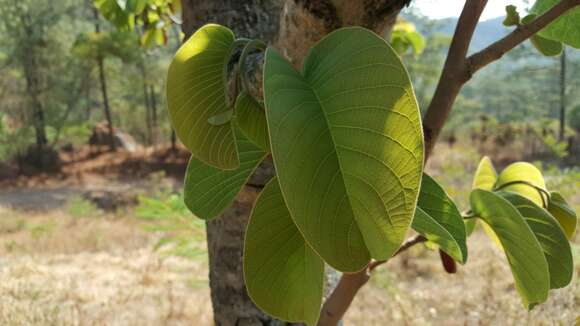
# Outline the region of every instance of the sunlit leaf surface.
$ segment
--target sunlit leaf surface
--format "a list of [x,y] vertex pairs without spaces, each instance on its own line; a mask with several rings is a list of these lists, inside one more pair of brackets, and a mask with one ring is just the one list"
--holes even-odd
[[413,216],[421,179],[423,159],[423,140],[419,112],[409,77],[398,56],[382,38],[363,28],[353,27],[338,30],[330,34],[313,47],[305,60],[302,72],[297,72],[290,63],[270,47],[266,53],[264,84],[266,111],[273,157],[283,195],[294,220],[306,239],[327,263],[342,271],[355,271],[364,268],[370,256],[376,259],[387,259],[397,250],[404,238]]

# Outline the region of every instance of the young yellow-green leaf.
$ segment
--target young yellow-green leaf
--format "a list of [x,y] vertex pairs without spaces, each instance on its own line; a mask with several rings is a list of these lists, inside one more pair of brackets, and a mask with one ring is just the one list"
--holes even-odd
[[[580,6],[577,6],[570,10],[543,29],[538,32],[539,36],[549,39],[562,42],[576,48],[580,48]],[[532,12],[539,15],[545,12],[562,0],[537,0],[532,8]]]
[[491,227],[497,235],[502,245],[514,277],[516,288],[521,297],[525,307],[531,309],[535,304],[542,303],[547,299],[550,283],[548,264],[541,247],[531,229],[517,209],[505,199],[492,192],[480,189],[474,189],[470,196],[471,208],[475,214]]
[[506,12],[506,16],[503,22],[504,27],[505,26],[516,26],[520,24],[520,17],[518,12],[516,6],[512,5],[509,5],[505,7]]
[[[546,56],[556,56],[561,54],[563,50],[563,46],[562,42],[549,39],[543,37],[537,34],[535,34],[530,37],[531,44],[543,55]],[[526,16],[522,19],[522,24],[527,24],[535,19],[537,15],[532,13]]]
[[[425,173],[422,179],[420,192],[418,202],[418,207],[449,233],[459,248],[460,250],[459,255],[448,252],[442,246],[442,249],[459,262],[465,263],[467,259],[466,232],[464,223],[461,214],[454,203],[441,186],[432,178]],[[414,228],[417,212],[413,221]]]
[[250,297],[256,305],[267,313],[279,319],[294,322],[304,322],[310,326],[316,325],[319,315],[322,298],[324,271],[324,262],[307,244],[294,223],[284,201],[276,178],[273,178],[265,187],[255,203],[246,232],[243,264],[245,284]]
[[572,239],[577,225],[577,216],[575,212],[567,203],[560,193],[556,192],[551,192],[549,201],[548,206],[548,210],[556,219],[559,223],[563,229],[566,235],[567,239]]
[[250,94],[243,90],[238,96],[235,103],[236,121],[237,125],[247,138],[265,151],[269,152],[270,150],[267,122],[264,109]]
[[434,218],[421,209],[422,208],[417,206],[412,224],[412,228],[430,241],[436,244],[445,252],[455,260],[462,263],[466,262],[460,245],[452,234]]
[[[476,170],[472,184],[472,189],[481,189],[489,191],[493,189],[498,177],[495,169],[489,157],[484,156],[481,160]],[[485,232],[500,249],[501,247],[501,243],[494,231],[485,223],[483,223],[482,226]],[[466,228],[471,229],[472,232],[475,227],[476,221],[475,219],[470,219],[466,221]]]
[[550,275],[550,289],[566,287],[572,279],[574,267],[572,253],[570,245],[565,235],[558,222],[549,213],[526,198],[515,193],[499,192],[501,196],[509,201],[512,205],[516,207],[532,230],[542,248],[547,261]]
[[328,264],[342,271],[354,271],[362,269],[368,263],[369,253],[377,260],[388,259],[399,248],[412,221],[421,179],[423,158],[423,139],[419,111],[408,75],[398,56],[382,38],[368,30],[356,26],[332,32],[313,47],[305,60],[302,73],[296,71],[292,65],[273,49],[269,48],[266,52],[264,75],[264,88],[266,111],[273,157],[283,195],[294,220],[306,239]]
[[241,189],[257,166],[262,161],[266,154],[265,152],[257,147],[238,132],[238,144],[240,161],[240,165],[238,169],[225,171],[205,164],[193,157],[190,160],[186,172],[184,184],[184,202],[193,214],[202,219],[210,219],[219,215],[233,202],[236,195]]
[[480,162],[475,173],[472,185],[472,189],[481,189],[491,191],[493,187],[497,180],[497,173],[489,157],[484,156]]
[[525,162],[517,162],[512,164],[511,164],[502,171],[499,176],[495,186],[495,190],[502,190],[516,193],[525,197],[533,201],[537,206],[546,207],[547,201],[547,197],[542,191],[547,191],[544,179],[541,172],[532,164]]
[[225,72],[234,40],[234,34],[224,26],[209,24],[201,28],[180,47],[170,65],[167,80],[167,98],[170,119],[178,137],[192,153],[194,157],[207,164],[222,169],[231,170],[239,167],[239,160],[237,152],[234,131],[231,123],[216,125],[210,124],[209,119],[230,110],[228,102],[225,76]]

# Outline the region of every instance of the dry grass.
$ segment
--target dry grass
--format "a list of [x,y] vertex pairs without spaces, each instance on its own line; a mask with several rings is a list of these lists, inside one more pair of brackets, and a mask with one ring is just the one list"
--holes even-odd
[[450,275],[443,270],[437,252],[421,248],[416,248],[381,267],[373,277],[370,286],[365,287],[355,299],[354,308],[349,311],[346,317],[346,325],[527,325],[573,325],[576,317],[580,315],[580,285],[576,282],[580,269],[577,265],[575,278],[569,287],[551,292],[549,301],[528,313],[522,306],[513,284],[513,278],[505,257],[480,230],[469,239],[470,257],[468,263],[459,269],[457,274]]
[[102,216],[95,218],[73,218],[62,212],[52,212],[46,215],[28,214],[25,218],[19,212],[0,210],[0,280],[0,325],[193,325],[210,325],[211,310],[206,277],[207,273],[205,261],[193,261],[181,258],[160,256],[150,249],[157,240],[155,235],[141,231],[141,223],[133,219]]
[[[143,231],[144,222],[133,217],[130,211],[119,217],[96,212],[81,204],[76,206],[43,212],[21,212],[0,207],[0,325],[212,325],[211,303],[207,281],[207,262],[203,257],[192,259],[162,256],[152,250],[161,235]],[[549,301],[530,312],[525,311],[514,288],[512,276],[504,256],[486,237],[483,232],[477,231],[469,240],[469,262],[454,275],[445,274],[441,266],[436,252],[419,246],[381,267],[357,297],[346,317],[346,325],[573,325],[580,314],[580,286],[577,281],[580,271],[577,265],[573,283],[565,289],[552,291]],[[480,156],[467,150],[441,148],[430,163],[428,170],[442,183],[453,197],[465,208],[471,176]],[[576,191],[579,180],[573,180],[568,192],[573,205],[580,209],[580,194]],[[576,262],[580,251],[580,235],[574,241]]]

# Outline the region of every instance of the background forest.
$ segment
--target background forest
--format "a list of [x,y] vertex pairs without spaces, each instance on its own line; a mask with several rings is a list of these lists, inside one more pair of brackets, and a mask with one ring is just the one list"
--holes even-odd
[[[142,324],[212,325],[204,222],[193,218],[183,203],[182,180],[189,155],[172,133],[166,108],[165,81],[168,66],[184,35],[177,24],[148,33],[136,28],[121,32],[95,9],[91,0],[0,0],[0,223],[0,324]],[[482,155],[490,156],[499,170],[514,161],[525,160],[542,167],[549,187],[556,188],[580,211],[580,51],[566,51],[563,56],[544,57],[527,41],[475,76],[461,91],[427,171],[441,183],[463,210],[467,207],[471,178]],[[576,265],[575,278],[568,288],[556,291],[547,303],[529,313],[522,310],[502,252],[498,251],[480,229],[469,241],[474,243],[473,260],[452,277],[443,273],[436,253],[428,247],[413,248],[388,264],[356,300],[346,317],[346,325],[379,324],[387,318],[397,325],[420,324],[452,325],[537,322],[547,324],[574,320],[580,306],[580,287],[576,281],[579,271]],[[434,92],[457,20],[453,18],[430,20],[412,6],[403,10],[401,22],[410,23],[424,38],[424,45],[401,55],[413,82],[420,108],[425,110]],[[469,53],[480,50],[509,32],[501,16],[478,24]],[[579,235],[572,241],[575,261],[580,257]],[[109,134],[109,123],[114,127],[114,135]],[[148,21],[158,21],[159,17],[150,16]]]
[[[169,33],[154,35],[119,31],[97,14],[91,3],[63,0],[38,2],[2,0],[0,7],[3,15],[0,51],[0,93],[2,100],[0,111],[0,160],[7,161],[24,154],[37,137],[45,138],[51,147],[86,144],[95,125],[105,120],[108,106],[114,127],[132,136],[136,142],[146,146],[171,142],[171,133],[165,109],[164,84],[165,73],[173,52],[178,48],[180,32],[176,25]],[[521,134],[532,133],[559,155],[564,155],[565,145],[557,145],[562,98],[568,115],[566,135],[572,135],[579,122],[580,79],[576,77],[580,68],[580,54],[571,50],[565,60],[565,78],[562,84],[562,61],[560,57],[543,57],[528,42],[509,53],[500,61],[477,75],[462,92],[446,130],[448,138],[473,138],[478,130],[484,138],[495,130],[501,130],[499,135],[508,140]],[[434,90],[456,21],[452,18],[431,21],[411,9],[403,15],[425,37],[426,47],[420,54],[404,54],[404,60],[413,79],[421,109],[425,108]],[[479,50],[510,31],[501,24],[502,17],[479,23],[469,52]],[[35,131],[37,127],[43,129],[44,136],[38,136]]]

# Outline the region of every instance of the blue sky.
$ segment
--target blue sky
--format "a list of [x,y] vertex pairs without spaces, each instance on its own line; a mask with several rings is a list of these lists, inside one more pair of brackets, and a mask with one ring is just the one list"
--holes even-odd
[[[463,7],[465,1],[461,0],[414,0],[411,6],[418,9],[422,14],[435,19],[451,17],[458,17]],[[520,12],[524,12],[527,7],[526,0],[489,0],[485,10],[482,14],[481,21],[500,16],[505,16],[505,6],[512,4],[517,6]]]

